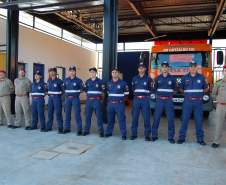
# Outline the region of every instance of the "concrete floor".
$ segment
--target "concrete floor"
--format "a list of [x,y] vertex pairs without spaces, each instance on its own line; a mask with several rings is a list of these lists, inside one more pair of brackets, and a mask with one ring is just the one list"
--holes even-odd
[[[164,117],[160,129],[160,139],[155,143],[143,141],[143,124],[140,124],[140,136],[138,140],[132,141],[128,140],[123,142],[119,136],[118,127],[116,124],[116,131],[114,136],[110,138],[99,138],[95,128],[95,124],[93,124],[92,134],[88,136],[76,136],[75,132],[65,135],[59,135],[54,131],[46,133],[40,133],[38,130],[34,131],[26,131],[22,128],[14,130],[1,126],[0,131],[0,185],[226,185],[226,132],[219,149],[213,149],[209,146],[200,146],[195,143],[193,120],[190,124],[187,143],[182,145],[170,144],[167,142],[166,127],[166,121]],[[79,155],[62,151],[55,152],[55,147],[67,145],[69,143],[73,143],[76,149],[76,144],[83,144],[90,149]],[[210,145],[212,138],[213,125],[206,119],[204,122],[206,133],[206,140]],[[35,156],[40,152],[47,152],[54,155],[48,159],[42,158]],[[177,132],[181,121],[177,118],[176,120]],[[128,118],[128,129],[131,122]],[[44,157],[49,157],[45,153]]]

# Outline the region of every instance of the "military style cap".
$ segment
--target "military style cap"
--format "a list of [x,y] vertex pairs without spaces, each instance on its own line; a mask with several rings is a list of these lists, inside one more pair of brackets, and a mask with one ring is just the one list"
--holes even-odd
[[161,64],[161,66],[165,66],[164,65],[168,67],[169,67],[169,63],[167,61],[163,61]]
[[88,70],[90,71],[88,72],[93,71],[97,72],[97,69],[94,67],[93,67]]
[[47,71],[51,72],[52,71],[57,73],[57,70],[54,66],[53,68],[49,68],[49,70]]
[[37,75],[41,76],[41,73],[38,69],[35,73],[35,75]]
[[197,66],[197,63],[194,61],[193,60],[190,64],[190,66]]
[[139,67],[137,68],[142,67],[146,68],[145,64],[142,62],[140,62],[138,66]]
[[69,71],[76,71],[76,67],[77,66],[73,65],[69,67]]

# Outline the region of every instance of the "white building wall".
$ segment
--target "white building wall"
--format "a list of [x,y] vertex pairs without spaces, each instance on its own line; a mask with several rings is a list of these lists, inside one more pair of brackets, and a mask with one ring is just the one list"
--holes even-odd
[[[77,76],[81,78],[84,82],[88,77],[88,69],[92,67],[97,66],[97,52],[88,50],[54,37],[38,31],[25,27],[20,25],[19,30],[19,51],[18,62],[26,63],[27,76],[32,80],[33,78],[33,63],[40,63],[45,65],[45,82],[48,78],[48,68],[56,66],[65,67],[66,69],[66,74],[67,76],[67,71],[70,65],[76,65],[77,69]],[[0,17],[0,43],[5,43],[6,27],[6,21]]]

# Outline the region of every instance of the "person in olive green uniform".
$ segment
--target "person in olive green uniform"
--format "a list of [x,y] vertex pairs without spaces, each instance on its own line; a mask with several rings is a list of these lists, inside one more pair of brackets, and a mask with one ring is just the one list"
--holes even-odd
[[219,146],[220,140],[222,135],[224,123],[225,123],[226,109],[226,64],[223,68],[223,79],[220,80],[215,83],[212,94],[213,100],[216,100],[217,104],[216,105],[216,126],[214,136],[214,140],[212,146],[214,148],[220,147]]
[[11,100],[10,93],[11,95],[14,91],[14,87],[12,82],[7,78],[6,77],[6,72],[4,70],[0,70],[0,125],[3,125],[3,113],[4,113],[7,123],[7,124],[9,128],[13,128],[13,126],[11,116]]
[[31,81],[27,78],[25,76],[25,71],[23,68],[19,70],[19,74],[18,78],[16,78],[14,82],[15,86],[15,95],[16,93],[15,108],[16,115],[15,124],[15,128],[17,128],[21,127],[22,119],[24,114],[25,122],[25,129],[30,129],[31,123],[31,115],[29,99],[29,93],[31,90]]

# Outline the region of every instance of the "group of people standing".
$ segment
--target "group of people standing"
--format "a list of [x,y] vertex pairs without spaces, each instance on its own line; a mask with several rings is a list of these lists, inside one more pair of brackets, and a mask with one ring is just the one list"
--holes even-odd
[[[2,119],[4,113],[7,121],[8,127],[13,129],[21,127],[23,113],[25,120],[25,130],[32,130],[38,129],[38,120],[40,123],[40,131],[47,132],[52,130],[55,114],[59,134],[65,134],[71,132],[71,111],[74,111],[77,134],[87,136],[90,132],[91,118],[94,111],[96,115],[97,125],[100,137],[108,137],[112,136],[115,122],[115,117],[117,114],[122,140],[127,140],[127,130],[125,110],[125,98],[129,93],[129,88],[127,83],[121,79],[118,69],[113,69],[111,72],[112,79],[106,83],[97,77],[97,68],[89,68],[90,78],[84,83],[76,74],[76,67],[72,65],[69,69],[68,77],[63,81],[57,77],[57,72],[56,68],[49,68],[49,78],[46,84],[43,79],[40,71],[36,71],[33,84],[29,79],[25,77],[25,69],[19,69],[19,77],[14,81],[14,85],[5,75],[5,71],[0,71],[0,124],[3,124]],[[204,133],[202,124],[203,102],[204,93],[208,92],[209,88],[204,76],[197,72],[197,65],[194,61],[190,63],[189,73],[183,76],[181,82],[177,83],[174,77],[169,74],[169,63],[166,61],[161,64],[161,74],[154,80],[149,77],[146,73],[146,66],[141,62],[138,67],[138,75],[132,79],[132,88],[133,96],[131,134],[130,139],[134,141],[137,137],[137,133],[140,113],[142,113],[144,124],[144,136],[146,141],[154,141],[158,140],[158,127],[164,110],[166,114],[168,122],[168,141],[174,145],[175,141],[174,107],[172,97],[178,91],[184,94],[184,98],[182,118],[182,122],[177,143],[181,144],[185,142],[188,125],[192,112],[194,112],[194,116],[197,141],[200,145],[206,145],[204,138]],[[85,121],[85,126],[83,127],[81,115],[80,93],[86,92]],[[104,94],[107,94],[107,115],[108,121],[107,128],[104,130],[103,119],[103,109],[102,100]],[[14,124],[12,123],[10,105],[10,94],[15,93],[16,96],[15,105],[16,116]],[[156,100],[156,104],[153,123],[151,126],[150,94],[155,92]],[[217,127],[215,140],[212,146],[216,148],[219,144],[220,135],[222,124]],[[225,105],[221,103],[217,109],[217,113],[221,114],[219,122],[223,122],[223,112],[225,116]],[[45,120],[45,95],[48,95],[48,121]],[[65,121],[63,121],[62,110],[62,97],[63,93],[65,98],[64,103]],[[225,79],[224,86],[218,84],[219,87],[224,89],[220,93],[226,93],[225,86]],[[30,112],[29,93],[32,99],[31,108],[32,118]],[[218,97],[218,93],[216,89],[214,96]]]

